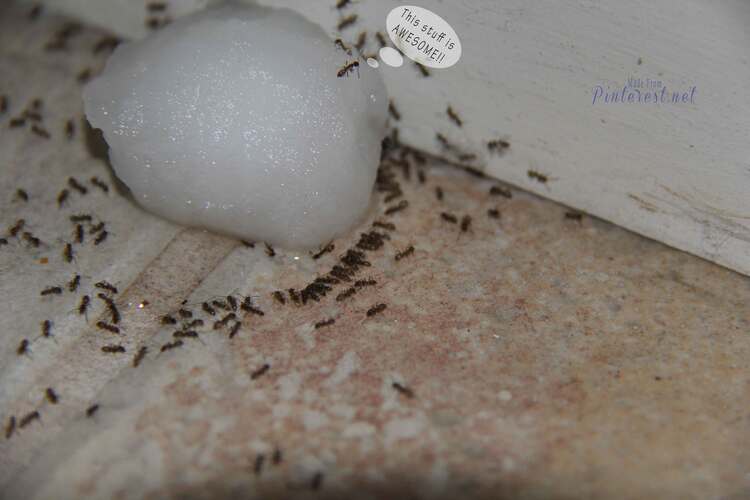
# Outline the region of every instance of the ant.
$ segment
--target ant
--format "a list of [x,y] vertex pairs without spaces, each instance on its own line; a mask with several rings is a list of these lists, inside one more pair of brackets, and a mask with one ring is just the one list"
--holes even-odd
[[285,296],[284,296],[283,292],[276,290],[278,291],[274,291],[272,295],[276,301],[282,304],[285,304],[286,302]]
[[100,234],[98,235],[94,241],[94,245],[98,245],[105,241],[109,233],[105,230],[102,230]]
[[22,339],[16,351],[17,355],[22,356],[20,355],[28,354],[29,350],[29,341],[26,339]]
[[169,343],[164,344],[160,349],[160,353],[179,347],[180,347],[184,344],[182,340],[176,340],[176,341]]
[[15,416],[11,416],[8,421],[7,426],[6,424],[5,435],[6,439],[10,439],[15,431],[16,427],[16,418]]
[[487,147],[490,152],[496,151],[500,153],[505,152],[503,151],[511,147],[508,141],[501,139],[497,140],[492,140],[487,143]]
[[96,283],[95,286],[97,288],[103,289],[114,294],[118,294],[118,289],[114,286],[108,282],[104,280],[101,281]]
[[121,332],[120,331],[119,327],[113,325],[105,322],[103,321],[97,321],[96,326],[100,329],[106,330],[112,333],[118,334]]
[[270,369],[270,364],[266,363],[262,365],[262,366],[251,373],[251,380],[255,380],[263,375]]
[[98,178],[99,177],[93,176],[95,177],[91,177],[90,182],[95,186],[101,189],[104,193],[108,193],[109,191],[109,186]]
[[452,224],[454,224],[458,223],[458,220],[456,216],[452,214],[446,212],[442,212],[440,215],[443,220]]
[[43,337],[48,338],[52,336],[51,331],[52,326],[52,322],[49,320],[45,320],[42,324],[42,333]]
[[387,307],[387,305],[383,303],[374,306],[369,309],[366,313],[367,317],[371,317],[384,311]]
[[330,318],[330,319],[325,320],[315,323],[314,328],[317,329],[327,326],[329,326],[335,323],[335,319],[334,318]]
[[35,420],[41,419],[40,418],[40,413],[36,410],[29,413],[20,419],[19,425],[18,426],[19,428],[23,428],[25,427]]
[[345,45],[341,38],[337,38],[334,42],[335,45],[340,48],[349,55],[351,55],[351,49]]
[[66,121],[65,128],[65,134],[68,140],[72,140],[74,136],[75,131],[75,127],[74,123],[72,119],[70,119]]
[[411,399],[415,397],[413,390],[397,382],[393,382],[392,387],[398,392],[408,398]]
[[401,115],[397,109],[392,99],[389,101],[389,105],[388,109],[389,113],[396,121],[400,121],[401,117]]
[[355,13],[351,15],[346,17],[341,20],[336,28],[340,31],[352,25],[356,22],[358,17]]
[[332,252],[335,248],[333,242],[329,242],[328,244],[319,251],[312,256],[313,259],[316,260],[320,258],[324,254]]
[[123,346],[119,345],[106,345],[101,348],[102,352],[107,353],[122,353],[126,352],[125,348]]
[[133,359],[133,367],[135,368],[139,366],[142,361],[145,357],[148,351],[148,349],[146,346],[142,346],[138,351]]
[[70,193],[67,189],[64,189],[59,192],[57,199],[58,206],[61,207],[65,203],[68,198]]
[[336,300],[337,301],[342,301],[350,297],[356,293],[356,289],[357,288],[351,287],[337,295]]
[[452,106],[449,105],[446,110],[446,112],[449,118],[459,127],[461,127],[463,123],[461,119],[458,115],[453,109]]
[[229,338],[232,339],[239,331],[242,325],[243,324],[239,321],[235,323],[234,324],[230,330],[229,334]]
[[353,61],[353,62],[345,64],[337,73],[337,77],[340,77],[347,76],[349,72],[354,70],[356,67],[358,76],[359,79],[359,62],[357,61]]
[[84,196],[88,192],[87,188],[80,184],[75,178],[69,176],[68,181],[68,185],[73,189],[74,189]]
[[408,248],[403,251],[399,252],[395,255],[395,261],[399,261],[404,258],[413,254],[415,250],[414,246],[409,246]]
[[253,468],[254,474],[259,475],[260,474],[265,460],[265,456],[262,454],[258,454],[256,457]]
[[71,263],[73,261],[74,257],[74,252],[71,244],[66,242],[63,253],[64,258],[67,263]]
[[87,311],[87,309],[90,303],[90,298],[88,295],[84,295],[81,299],[78,309],[79,315],[85,315]]
[[52,404],[56,404],[59,402],[59,398],[56,392],[50,387],[48,387],[45,392],[45,396],[48,401]]
[[502,196],[509,199],[512,198],[512,192],[510,189],[500,186],[492,186],[490,189],[489,194],[493,196],[498,196],[496,195]]
[[528,170],[527,174],[530,179],[533,179],[544,184],[546,184],[549,180],[548,176],[537,171],[533,170]]
[[14,225],[8,230],[10,236],[15,237],[17,237],[18,233],[22,230],[25,225],[25,219],[18,219]]
[[215,317],[216,313],[215,309],[210,306],[207,302],[203,302],[201,306],[204,312],[208,313],[210,315]]
[[407,200],[401,200],[397,205],[389,207],[385,212],[385,215],[391,215],[395,213],[403,210],[407,208],[409,204]]
[[79,244],[83,243],[85,234],[83,226],[80,224],[76,224],[74,235],[75,235],[75,242]]
[[169,315],[166,315],[161,318],[161,324],[164,325],[173,325],[177,323],[177,320],[173,317]]

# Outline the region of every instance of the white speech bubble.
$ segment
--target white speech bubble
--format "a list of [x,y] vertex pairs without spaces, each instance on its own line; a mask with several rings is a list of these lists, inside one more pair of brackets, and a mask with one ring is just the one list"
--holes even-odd
[[462,50],[460,41],[454,30],[446,21],[436,14],[424,8],[416,6],[400,6],[393,9],[386,18],[386,25],[390,39],[398,49],[415,62],[431,68],[448,68],[457,63],[460,58]]

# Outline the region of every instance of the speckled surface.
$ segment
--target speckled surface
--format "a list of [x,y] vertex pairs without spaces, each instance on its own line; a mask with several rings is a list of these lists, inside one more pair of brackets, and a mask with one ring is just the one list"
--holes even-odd
[[[512,199],[489,195],[490,183],[434,162],[424,166],[425,183],[394,168],[409,208],[386,217],[382,193],[375,196],[369,218],[319,260],[279,250],[270,258],[260,243],[250,249],[231,239],[170,225],[141,211],[119,192],[74,194],[61,210],[54,200],[70,175],[84,181],[94,174],[112,184],[105,162],[91,157],[79,134],[69,143],[62,132],[65,120],[81,114],[75,75],[91,61],[90,49],[101,34],[85,31],[71,40],[68,54],[47,54],[40,49],[61,21],[45,16],[30,25],[11,7],[0,18],[0,93],[10,96],[10,110],[0,117],[0,205],[3,229],[20,217],[44,243],[38,250],[13,237],[0,250],[0,415],[3,425],[36,409],[42,418],[0,440],[0,498],[8,498],[434,498],[750,498],[750,279],[591,218],[565,219],[565,208],[515,190]],[[274,302],[272,291],[302,287],[331,269],[375,219],[397,226],[381,249],[365,252],[370,263],[354,277],[378,281],[343,302],[335,299],[348,285],[339,284],[317,303],[298,306]],[[242,314],[243,326],[231,340],[226,329],[215,330],[199,303],[231,294],[251,296],[264,315]],[[76,245],[76,261],[67,264],[60,253],[71,237],[68,215],[89,211],[106,221],[110,236],[104,243]],[[119,287],[116,299],[123,316],[121,337],[96,329],[95,322],[109,318],[101,301],[95,298],[87,317],[76,314],[81,295],[98,293],[93,284],[105,278]],[[159,316],[177,311],[182,301],[205,325],[180,348],[158,353],[177,327],[161,326]],[[44,123],[52,135],[49,141],[7,124],[35,97],[44,97]],[[42,299],[38,292],[47,285],[66,283],[75,272],[82,275],[81,289]],[[440,212],[473,217],[467,232],[441,218]],[[126,354],[103,354],[100,347],[117,341],[127,349]],[[143,345],[150,349],[140,366],[132,368],[133,355]],[[32,341],[29,355],[18,356],[15,350],[23,337]],[[55,406],[43,399],[46,387],[53,387],[61,399]],[[42,320],[53,320],[53,338],[40,337]],[[28,203],[13,198],[18,186],[29,191]],[[365,312],[380,302],[388,308],[369,318]],[[396,262],[395,255],[412,245],[415,253]],[[315,330],[314,323],[335,317],[335,324]],[[100,409],[88,419],[84,411],[95,402]],[[501,213],[498,220],[486,215],[494,207]],[[438,185],[445,192],[442,202],[434,194]]]

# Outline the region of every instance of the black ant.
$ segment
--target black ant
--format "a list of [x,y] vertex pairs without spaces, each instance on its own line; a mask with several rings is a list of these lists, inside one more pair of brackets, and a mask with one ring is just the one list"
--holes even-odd
[[93,176],[95,177],[91,177],[90,182],[95,186],[101,189],[104,193],[108,193],[109,191],[109,186],[104,182],[97,178],[99,177]]
[[449,105],[446,110],[446,112],[448,116],[457,126],[461,127],[463,123],[461,119],[458,115],[453,109],[452,106]]
[[392,99],[389,101],[389,105],[388,109],[389,113],[396,121],[400,121],[401,117],[401,115],[397,109]]
[[393,382],[392,387],[398,392],[406,397],[411,399],[415,397],[415,395],[412,389],[408,388],[397,382]]
[[75,177],[68,177],[68,186],[69,186],[77,191],[82,194],[86,194],[90,191],[78,181]]
[[40,413],[36,410],[29,413],[20,419],[19,425],[18,426],[19,428],[23,428],[25,427],[35,420],[41,419],[40,418]]
[[366,312],[367,317],[371,317],[384,311],[387,307],[387,305],[383,303],[374,306],[369,309],[368,308],[367,314]]
[[59,402],[59,398],[56,392],[50,387],[46,389],[45,394],[46,399],[52,404],[56,404]]
[[262,365],[262,366],[251,373],[251,380],[255,380],[263,375],[270,369],[270,365],[266,363]]
[[179,347],[180,347],[184,344],[182,340],[176,340],[176,341],[169,343],[164,344],[160,349],[160,353]]
[[211,306],[211,305],[206,302],[203,302],[201,306],[204,312],[208,313],[209,315],[214,316],[216,315],[216,311]]
[[107,353],[122,353],[126,352],[125,348],[123,346],[119,345],[106,345],[101,348],[102,352]]
[[52,323],[50,320],[45,320],[42,324],[42,333],[43,337],[47,338],[51,337],[51,333]]
[[490,189],[489,194],[493,196],[498,196],[496,195],[502,196],[509,199],[512,198],[512,192],[510,189],[500,186],[492,186]]
[[544,184],[548,182],[549,179],[548,176],[537,171],[533,170],[528,170],[527,174],[529,178],[536,180]]
[[282,304],[285,304],[286,302],[285,296],[284,296],[283,292],[276,290],[278,291],[274,291],[272,295],[276,301]]
[[452,224],[454,224],[458,223],[458,220],[456,216],[452,214],[445,212],[441,212],[440,216],[443,220]]
[[402,251],[397,253],[395,256],[395,260],[398,261],[413,254],[415,250],[414,246],[409,246],[408,248]]
[[317,329],[327,326],[329,326],[335,323],[335,319],[334,318],[330,318],[330,319],[325,320],[315,323],[314,328]]
[[102,230],[99,234],[95,239],[93,244],[98,246],[98,245],[105,241],[108,236],[108,232],[106,230]]
[[320,250],[311,257],[316,260],[320,258],[324,254],[332,252],[335,248],[333,242],[330,242],[326,245]]
[[36,135],[40,137],[45,139],[49,139],[51,137],[48,131],[42,127],[36,124],[32,124],[31,131]]
[[357,289],[353,287],[352,287],[338,294],[336,298],[336,301],[342,301],[350,297],[356,293]]
[[74,121],[70,119],[66,121],[65,128],[65,134],[68,140],[72,140],[74,136],[75,132],[75,128]]
[[257,475],[261,474],[263,463],[264,465],[265,457],[263,454],[258,454],[256,457],[253,468],[254,473]]
[[10,236],[15,237],[17,237],[18,233],[22,230],[25,225],[25,220],[23,219],[18,219],[14,225],[8,230]]
[[234,324],[230,330],[228,338],[232,339],[238,333],[242,325],[242,323],[238,321],[239,322],[234,323]]
[[5,431],[5,437],[6,439],[10,439],[15,431],[16,427],[16,417],[14,416],[10,416]]
[[358,75],[359,78],[358,66],[359,68],[359,62],[357,61],[353,61],[353,62],[345,64],[337,73],[337,77],[342,77],[347,76],[349,72],[355,70],[353,69],[357,69]]
[[161,318],[161,324],[164,325],[173,325],[177,323],[177,320],[173,317],[169,315],[166,315]]
[[148,349],[146,346],[142,346],[138,351],[134,357],[133,360],[133,367],[135,368],[139,366],[142,361],[145,357],[148,351]]
[[121,332],[120,331],[119,327],[113,325],[105,322],[103,321],[97,321],[96,326],[100,329],[108,331],[112,333],[118,334]]
[[103,289],[114,294],[118,294],[118,289],[114,286],[108,282],[104,280],[103,280],[96,283],[95,286],[97,288]]
[[29,351],[29,341],[26,339],[22,339],[16,351],[17,355],[21,356],[22,355],[27,354]]
[[356,22],[358,17],[356,14],[352,14],[342,19],[339,23],[337,27],[338,31],[340,31],[352,25]]
[[74,257],[74,252],[71,244],[70,243],[66,243],[64,248],[63,253],[64,258],[67,263],[71,263],[73,261]]
[[62,189],[59,193],[57,197],[57,202],[59,207],[61,207],[65,203],[68,198],[70,193],[67,189]]
[[81,315],[85,315],[87,311],[87,309],[90,303],[90,298],[88,295],[84,295],[81,299],[78,309],[78,313]]
[[471,216],[467,215],[466,215],[461,219],[461,223],[460,226],[461,232],[467,232],[469,229],[471,225],[472,220]]
[[391,215],[395,213],[403,210],[407,208],[409,204],[407,200],[401,200],[397,205],[389,207],[385,212],[385,215]]

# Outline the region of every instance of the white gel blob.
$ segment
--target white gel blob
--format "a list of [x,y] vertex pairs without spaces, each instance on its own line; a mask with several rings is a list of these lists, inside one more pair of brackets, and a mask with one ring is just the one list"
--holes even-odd
[[83,95],[86,115],[93,127],[101,129],[110,148],[110,159],[116,173],[146,209],[174,221],[291,248],[312,248],[347,230],[360,219],[368,205],[378,166],[381,140],[385,133],[387,98],[380,74],[364,64],[341,79],[336,74],[348,60],[321,28],[289,10],[229,4],[178,20],[145,39],[117,47],[101,75],[86,86]]

